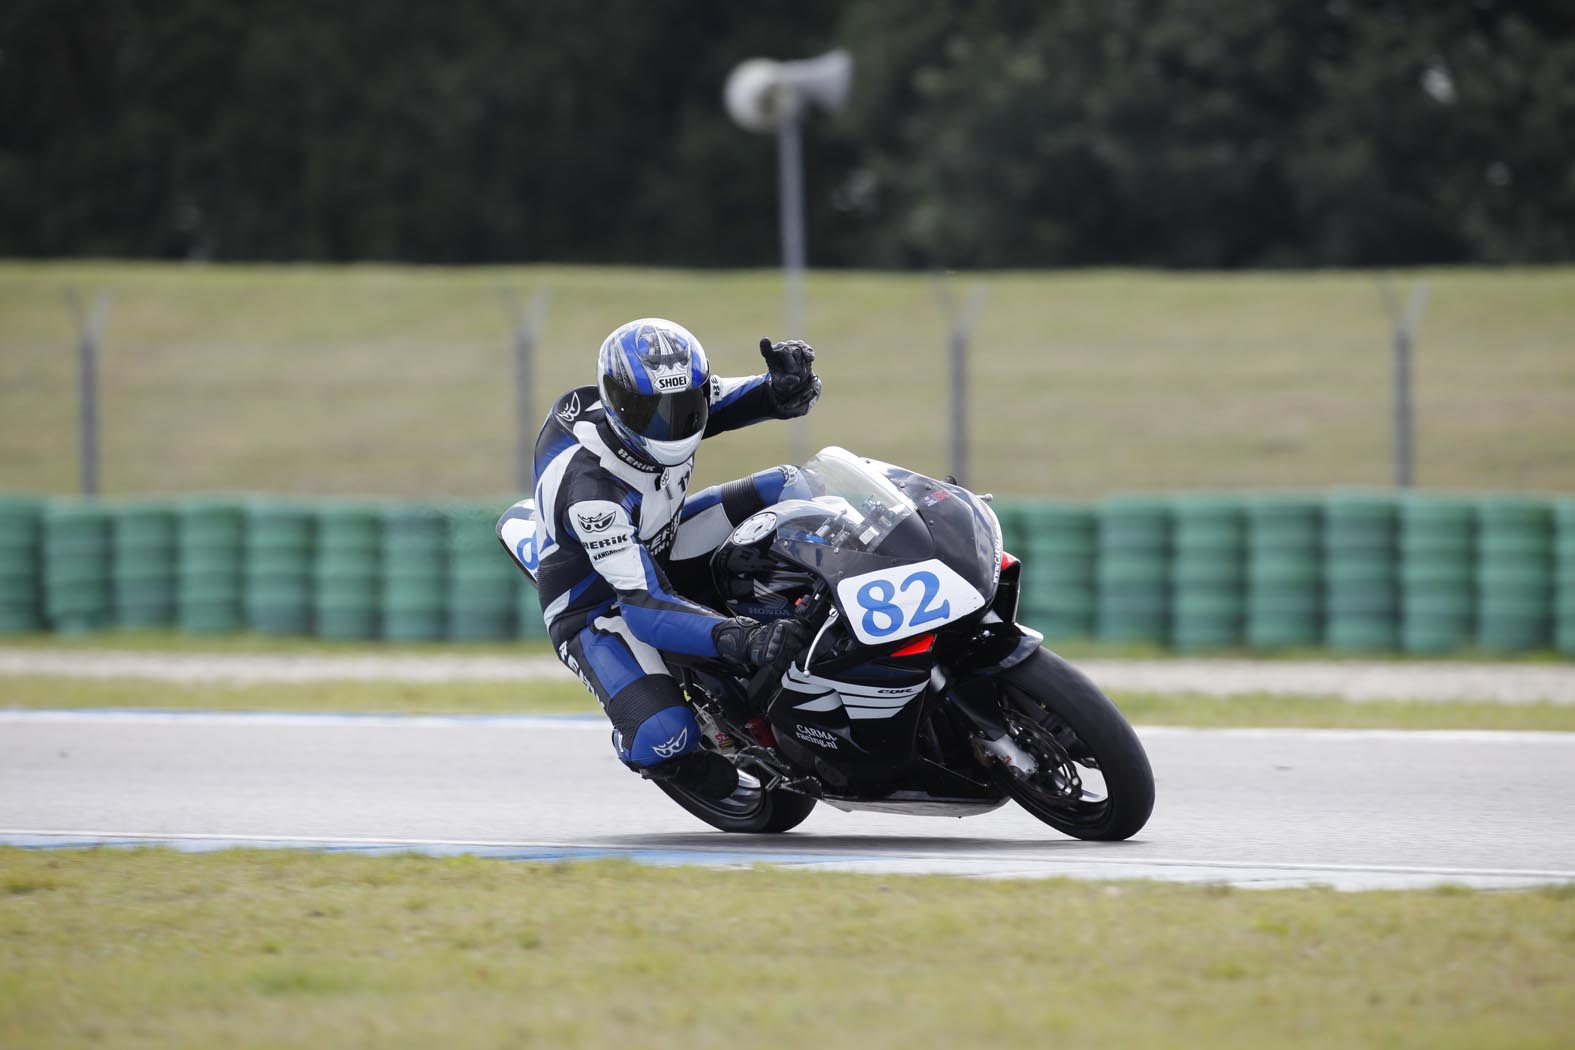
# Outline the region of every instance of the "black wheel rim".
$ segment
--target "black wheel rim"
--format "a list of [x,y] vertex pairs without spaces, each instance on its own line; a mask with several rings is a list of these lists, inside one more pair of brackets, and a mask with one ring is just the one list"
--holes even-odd
[[[1092,790],[1086,779],[1088,773],[1098,774],[1097,760],[1091,756],[1076,760],[1060,737],[1070,735],[1073,744],[1082,744],[1064,724],[1053,729],[1040,721],[1048,716],[1040,711],[1033,717],[1008,711],[1005,721],[1011,740],[1035,759],[1037,770],[1029,776],[1008,776],[1020,800],[1054,818],[1056,822],[1079,827],[1094,827],[1106,822],[1112,805],[1104,790]],[[1104,789],[1103,777],[1100,773],[1100,789]],[[1085,755],[1087,747],[1078,747]]]
[[738,788],[726,799],[710,799],[677,787],[696,806],[731,820],[744,821],[759,817],[766,805],[766,795],[759,780],[740,769]]

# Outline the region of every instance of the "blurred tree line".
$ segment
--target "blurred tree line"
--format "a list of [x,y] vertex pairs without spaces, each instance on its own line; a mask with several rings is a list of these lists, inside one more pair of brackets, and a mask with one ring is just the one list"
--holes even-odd
[[817,265],[1002,267],[1113,263],[1207,267],[1568,260],[1575,255],[1575,0],[1321,0],[773,0],[447,0],[443,4],[300,0],[10,0],[0,8],[0,254],[450,262],[547,260],[712,265],[767,264],[777,259],[774,141],[735,129],[720,108],[720,87],[731,65],[748,56],[801,57],[843,45],[856,57],[852,108],[808,129],[811,255]]

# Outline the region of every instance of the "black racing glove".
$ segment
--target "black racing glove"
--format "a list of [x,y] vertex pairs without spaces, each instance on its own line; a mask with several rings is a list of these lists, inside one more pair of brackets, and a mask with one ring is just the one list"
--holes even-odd
[[723,620],[712,629],[712,637],[721,659],[745,673],[751,673],[757,668],[770,666],[783,668],[804,649],[809,640],[807,629],[795,619],[779,619],[763,624],[746,616]]
[[775,344],[763,337],[760,341],[760,351],[768,367],[768,391],[772,402],[781,418],[791,418],[806,415],[820,395],[822,386],[820,378],[812,371],[815,353],[812,347],[800,340],[789,340]]

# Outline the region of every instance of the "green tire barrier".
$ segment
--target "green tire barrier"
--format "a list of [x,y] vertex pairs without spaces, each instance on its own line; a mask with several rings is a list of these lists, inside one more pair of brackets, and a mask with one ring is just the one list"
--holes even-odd
[[1008,548],[1024,561],[1020,613],[1023,621],[1044,633],[1047,639],[1084,638],[1094,635],[1096,603],[1095,569],[1097,552],[1096,521],[1093,511],[1086,506],[1063,503],[1047,503],[1012,508],[1003,520],[1003,530],[1008,531]]
[[115,625],[128,629],[150,629],[166,627],[176,622],[177,602],[177,514],[172,504],[148,502],[110,506],[112,616]]
[[28,633],[40,630],[45,625],[41,603],[42,569],[40,546],[43,508],[42,501],[21,497],[0,497],[0,633]]
[[1400,501],[1398,535],[1400,558],[1399,586],[1401,614],[1400,645],[1404,651],[1421,654],[1452,652],[1472,645],[1475,630],[1476,544],[1476,510],[1469,500],[1413,494]]
[[[1575,658],[1575,498],[1457,497],[1346,491],[1317,495],[1119,496],[1095,503],[998,503],[1005,547],[1024,561],[1019,617],[1052,640],[1092,637],[1112,642],[1161,643],[1183,651],[1328,647],[1344,651],[1443,653],[1475,648],[1503,652],[1552,649]],[[0,495],[0,632],[176,627],[201,634],[240,630],[341,639],[494,641],[545,638],[537,593],[495,540],[495,521],[506,501],[445,507],[212,498],[94,503]]]
[[445,638],[447,631],[448,562],[448,517],[430,506],[403,506],[386,509],[382,519],[381,569],[381,636],[389,641],[427,641]]
[[1545,501],[1519,497],[1497,496],[1480,498],[1477,505],[1478,532],[1475,564],[1477,576],[1476,639],[1478,646],[1493,651],[1512,652],[1544,648],[1555,641],[1555,567],[1554,554],[1555,522],[1552,506]]
[[1552,510],[1554,536],[1553,559],[1555,595],[1554,600],[1554,646],[1559,652],[1569,656],[1575,656],[1575,499],[1565,499],[1554,502]]
[[524,617],[521,590],[535,592],[496,539],[496,521],[503,509],[501,505],[479,504],[451,508],[447,514],[447,552],[449,573],[447,582],[448,638],[459,641],[503,640],[514,636],[528,618],[541,628],[539,608],[531,618]]
[[1317,501],[1308,497],[1265,495],[1247,498],[1243,506],[1245,571],[1244,606],[1244,639],[1250,647],[1268,649],[1308,647],[1321,643],[1323,627],[1321,523],[1323,510]]
[[63,502],[49,505],[41,517],[42,592],[44,620],[49,628],[61,633],[77,633],[104,629],[112,624],[110,516],[104,508],[92,504]]
[[1322,539],[1324,584],[1325,643],[1331,648],[1344,651],[1370,651],[1393,650],[1400,646],[1400,557],[1398,545],[1399,501],[1391,495],[1365,492],[1333,492],[1324,498]]
[[246,508],[243,612],[246,625],[251,630],[274,635],[304,635],[313,632],[313,575],[316,517],[308,507],[285,502],[254,502]]
[[1177,497],[1172,506],[1170,593],[1171,641],[1178,650],[1202,650],[1239,646],[1244,638],[1246,607],[1246,516],[1241,499],[1209,496]]
[[382,515],[379,508],[362,505],[332,504],[318,507],[313,518],[314,542],[311,566],[311,619],[316,636],[333,640],[371,639],[378,635],[380,623],[380,591]]
[[244,504],[238,500],[216,499],[190,499],[176,505],[176,584],[177,622],[181,629],[192,633],[231,633],[244,627],[242,611],[245,520]]
[[1095,635],[1103,641],[1167,643],[1170,637],[1170,592],[1169,565],[1172,515],[1170,500],[1137,496],[1117,496],[1102,501],[1096,509],[1097,563],[1095,567],[1096,594]]

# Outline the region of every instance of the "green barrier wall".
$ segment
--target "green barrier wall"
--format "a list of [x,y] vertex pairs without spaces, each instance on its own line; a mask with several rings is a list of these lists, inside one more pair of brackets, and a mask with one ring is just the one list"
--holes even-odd
[[1553,507],[1554,537],[1554,621],[1555,645],[1558,651],[1568,656],[1575,657],[1575,498],[1557,501]]
[[1321,547],[1322,508],[1318,500],[1309,497],[1265,495],[1246,498],[1244,502],[1245,534],[1245,563],[1244,640],[1248,646],[1261,649],[1302,648],[1320,645],[1323,637],[1323,561]]
[[0,633],[34,632],[43,629],[41,537],[43,505],[42,501],[20,497],[0,497]]
[[[1053,640],[1076,639],[1169,646],[1182,652],[1303,649],[1414,653],[1555,651],[1575,658],[1575,497],[1463,496],[1339,490],[1321,494],[1245,494],[1121,495],[1094,503],[1002,501],[996,505],[1008,550],[1024,561],[1020,618]],[[497,543],[494,523],[508,502],[446,505],[215,498],[100,502],[0,495],[0,633],[175,627],[200,634],[248,630],[273,634],[398,641],[545,639],[537,593]]]

